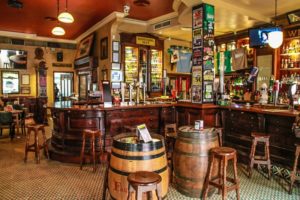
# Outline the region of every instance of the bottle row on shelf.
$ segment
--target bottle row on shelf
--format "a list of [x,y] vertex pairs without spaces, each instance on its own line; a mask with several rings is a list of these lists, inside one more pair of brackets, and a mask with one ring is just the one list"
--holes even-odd
[[300,46],[299,41],[295,43],[291,43],[288,45],[284,45],[282,48],[282,54],[291,54],[300,53]]
[[287,58],[282,58],[281,61],[281,69],[296,68],[300,68],[300,61],[295,59]]

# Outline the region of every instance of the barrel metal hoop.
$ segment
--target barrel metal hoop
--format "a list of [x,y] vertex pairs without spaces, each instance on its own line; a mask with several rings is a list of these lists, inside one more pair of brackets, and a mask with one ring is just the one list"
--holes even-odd
[[208,157],[209,155],[209,154],[204,152],[200,153],[189,153],[181,151],[177,149],[175,149],[174,152],[182,155],[193,157]]
[[153,155],[149,155],[137,156],[132,156],[122,155],[117,153],[113,151],[112,150],[112,155],[119,158],[127,160],[149,160],[161,157],[166,154],[165,153],[163,150],[161,153]]
[[162,142],[157,142],[153,143],[153,142],[137,144],[123,143],[124,142],[113,141],[113,147],[114,147],[121,150],[135,152],[147,152],[160,149],[164,146]]
[[[110,166],[109,169],[115,173],[120,175],[127,176],[132,173],[130,172],[126,172],[118,170]],[[155,173],[159,174],[167,170],[168,167],[166,166],[158,170],[152,172],[156,172]]]

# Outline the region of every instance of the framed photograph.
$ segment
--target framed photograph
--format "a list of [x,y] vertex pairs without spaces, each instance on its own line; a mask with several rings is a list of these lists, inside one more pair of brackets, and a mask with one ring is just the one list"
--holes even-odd
[[111,85],[112,89],[120,89],[121,87],[121,82],[112,82]]
[[2,93],[5,94],[18,94],[20,91],[19,87],[20,83],[19,78],[19,72],[17,71],[2,71]]
[[115,70],[121,70],[121,68],[120,63],[112,63],[112,69]]
[[30,87],[21,87],[21,94],[30,94]]
[[120,45],[119,41],[113,41],[112,46],[112,51],[119,51],[119,45]]
[[91,55],[90,54],[91,48],[93,43],[94,35],[95,34],[92,34],[88,36],[82,40],[80,42],[78,46],[76,54],[75,59],[78,59],[83,57]]
[[200,86],[192,86],[192,103],[202,103],[202,87]]
[[111,82],[121,82],[122,80],[122,71],[118,70],[111,70]]
[[21,84],[24,85],[29,85],[30,83],[30,75],[28,74],[22,74],[21,77]]
[[109,58],[108,57],[108,37],[106,37],[100,40],[100,58],[101,60]]
[[112,57],[112,62],[115,63],[119,63],[119,52],[113,52]]

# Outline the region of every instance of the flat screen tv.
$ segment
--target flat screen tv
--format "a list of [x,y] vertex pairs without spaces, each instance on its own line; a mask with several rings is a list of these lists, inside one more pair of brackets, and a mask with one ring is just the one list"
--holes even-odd
[[21,50],[16,50],[0,49],[0,68],[15,69],[26,69],[27,67],[27,51]]
[[249,29],[250,47],[257,47],[264,46],[268,44],[268,34],[273,31],[278,31],[282,29],[279,27],[265,27],[263,28],[257,28]]

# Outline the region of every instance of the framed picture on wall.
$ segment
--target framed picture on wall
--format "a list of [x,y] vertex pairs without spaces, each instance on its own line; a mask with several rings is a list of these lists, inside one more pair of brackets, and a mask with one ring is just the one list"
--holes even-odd
[[111,70],[111,82],[121,82],[122,80],[122,71],[118,70]]
[[115,70],[120,70],[121,68],[120,63],[112,63],[112,69]]
[[100,58],[101,60],[109,58],[108,57],[108,37],[106,37],[100,40]]
[[112,62],[115,63],[119,63],[119,52],[113,52],[112,55]]
[[90,54],[91,48],[93,43],[94,35],[95,34],[92,34],[90,35],[85,38],[81,40],[78,46],[76,54],[75,59],[78,59],[83,57],[91,55]]
[[28,74],[22,74],[21,77],[21,84],[24,85],[29,85],[30,83],[30,75]]
[[119,51],[119,45],[120,45],[119,41],[113,41],[112,46],[112,51]]
[[21,94],[30,94],[30,87],[21,87]]

